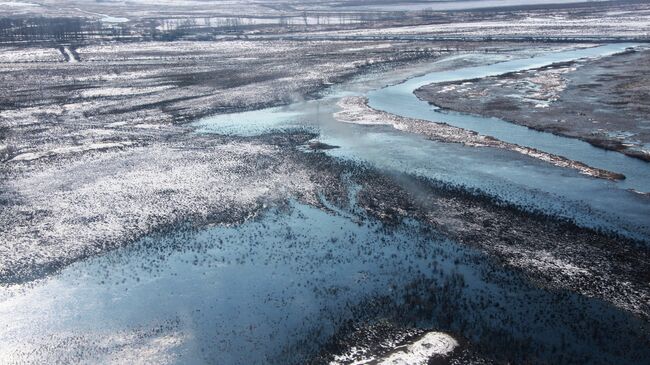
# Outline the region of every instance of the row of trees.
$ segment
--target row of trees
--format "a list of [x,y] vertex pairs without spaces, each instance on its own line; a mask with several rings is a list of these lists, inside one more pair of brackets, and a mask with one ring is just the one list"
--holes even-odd
[[166,40],[177,39],[190,36],[230,33],[239,33],[250,27],[283,27],[356,24],[390,20],[394,18],[397,14],[381,13],[350,13],[338,14],[311,12],[305,12],[297,14],[283,15],[275,17],[252,17],[242,16],[183,18],[171,18],[161,19],[153,18],[124,23],[109,23],[87,18],[71,17],[28,17],[0,18],[0,42],[60,41],[69,42],[76,42],[88,39],[105,38],[117,38],[121,37]]
[[99,21],[91,20],[83,18],[71,17],[53,18],[37,17],[35,18],[0,18],[0,42],[19,42],[42,41],[52,40],[62,42],[78,42],[86,39],[110,36],[111,37],[127,36],[130,32],[125,25],[115,25],[107,26]]

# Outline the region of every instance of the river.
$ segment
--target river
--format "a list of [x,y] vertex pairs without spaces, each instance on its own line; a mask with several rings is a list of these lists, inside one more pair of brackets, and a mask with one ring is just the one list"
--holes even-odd
[[[413,71],[410,75],[403,72],[364,78],[334,88],[330,94],[317,100],[299,102],[285,106],[238,113],[224,114],[205,118],[195,123],[198,133],[256,135],[279,129],[306,128],[319,134],[320,141],[341,147],[325,152],[336,157],[366,162],[382,169],[418,175],[455,185],[478,190],[514,204],[575,220],[582,225],[610,230],[636,238],[650,240],[650,227],[647,218],[650,214],[650,199],[629,190],[650,191],[650,166],[645,162],[617,153],[596,148],[585,142],[531,129],[497,119],[452,112],[442,112],[412,94],[415,89],[430,83],[474,78],[505,73],[588,57],[601,57],[625,50],[631,44],[614,44],[603,46],[546,53],[526,58],[502,59],[495,63],[494,56],[485,56],[485,65],[449,69],[450,59],[444,59]],[[371,107],[401,116],[446,123],[506,141],[556,154],[597,167],[626,174],[624,181],[611,181],[589,177],[568,169],[555,166],[514,152],[429,141],[419,136],[400,132],[388,127],[364,126],[338,122],[332,115],[339,110],[336,104],[340,98],[353,95],[367,96]],[[451,60],[469,56],[452,56]]]

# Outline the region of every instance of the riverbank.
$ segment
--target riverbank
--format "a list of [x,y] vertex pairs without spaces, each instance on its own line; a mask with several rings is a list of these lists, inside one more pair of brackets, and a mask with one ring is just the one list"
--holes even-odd
[[626,177],[622,174],[592,167],[585,164],[532,148],[504,142],[492,137],[479,134],[475,132],[452,126],[446,124],[401,117],[372,109],[367,104],[367,99],[362,97],[348,97],[342,99],[337,105],[343,109],[334,116],[342,122],[373,125],[390,125],[399,130],[422,135],[431,140],[449,143],[460,143],[467,146],[476,147],[488,147],[504,149],[520,153],[524,155],[544,161],[559,167],[574,169],[583,174],[593,177],[614,180],[622,180]]
[[479,79],[434,84],[415,90],[418,97],[442,108],[467,113],[495,117],[534,129],[583,140],[597,147],[619,152],[646,161],[650,161],[650,135],[647,117],[650,112],[650,78],[650,50],[631,51],[595,60],[561,63],[541,68]]

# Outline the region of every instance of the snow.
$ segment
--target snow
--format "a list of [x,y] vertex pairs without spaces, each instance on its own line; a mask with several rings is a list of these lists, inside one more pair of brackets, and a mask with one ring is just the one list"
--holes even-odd
[[426,365],[431,357],[438,355],[446,355],[453,351],[458,345],[457,341],[452,337],[444,333],[436,332],[429,332],[421,339],[408,346],[405,350],[398,351],[387,358],[379,362],[379,364],[392,365]]
[[44,48],[32,47],[28,48],[12,47],[2,47],[0,53],[0,63],[13,63],[36,62],[55,62],[62,61],[63,57],[59,51],[55,48]]
[[149,94],[166,90],[173,88],[173,86],[169,85],[164,86],[148,87],[107,87],[91,89],[86,89],[81,92],[81,96],[85,98],[102,97],[133,95]]
[[63,51],[68,57],[68,62],[71,63],[77,63],[78,61],[75,56],[68,47],[63,47]]
[[608,36],[647,36],[650,23],[650,14],[642,12],[609,15],[605,13],[579,17],[569,14],[548,14],[534,13],[522,19],[486,20],[405,26],[388,27],[373,29],[361,29],[315,32],[310,34],[350,36],[390,36],[409,35],[438,36],[472,36],[476,37],[493,36],[529,36],[538,37],[557,36],[560,29],[562,35],[582,37],[591,35]]
[[[9,182],[8,190],[20,196],[24,205],[0,211],[0,222],[7,228],[0,233],[0,254],[4,259],[0,264],[0,275],[8,275],[24,265],[47,265],[53,262],[68,261],[91,252],[100,252],[160,226],[191,216],[199,220],[217,212],[227,212],[231,217],[243,211],[253,211],[260,199],[277,199],[293,192],[300,193],[306,198],[312,195],[315,185],[305,168],[284,160],[276,147],[252,143],[235,142],[204,148],[189,148],[185,146],[158,146],[119,148],[127,146],[126,142],[106,142],[77,146],[68,146],[46,151],[24,153],[14,157],[10,163],[32,164],[43,157],[76,152],[80,154],[74,158],[48,165],[42,165],[29,175],[16,177]],[[21,219],[33,214],[38,211],[39,218],[20,223]],[[84,153],[98,149],[104,149],[102,154]],[[260,156],[264,156],[264,165],[259,165]]]
[[107,23],[122,23],[127,22],[130,20],[128,18],[122,17],[117,17],[105,14],[92,12],[83,10],[84,9],[76,8],[74,9],[84,13],[94,15],[101,17],[100,21]]
[[356,365],[374,364],[387,365],[426,365],[430,358],[438,356],[445,356],[451,353],[458,346],[458,342],[451,336],[445,333],[439,332],[429,332],[417,340],[405,346],[400,346],[393,350],[391,354],[383,358],[369,357],[363,357],[359,360],[359,355],[365,354],[365,349],[353,347],[344,355],[335,356],[335,360],[329,363],[332,365],[337,365],[341,364]]
[[36,7],[40,6],[39,4],[23,2],[5,1],[7,2],[0,2],[0,6],[19,7]]
[[69,146],[56,148],[49,150],[37,152],[32,152],[22,153],[10,159],[10,162],[27,161],[31,161],[46,157],[50,157],[64,154],[86,152],[96,150],[101,150],[124,147],[133,145],[133,142],[118,142],[113,143],[94,143],[78,146]]
[[[460,10],[503,7],[526,5],[557,4],[580,3],[588,0],[529,0],[525,1],[521,0],[475,0],[453,1],[415,1],[410,2],[400,2],[396,4],[386,3],[387,4],[380,3],[360,4],[352,3],[352,5],[342,5],[347,9],[364,9],[386,11],[415,11],[428,10],[439,11]],[[594,1],[605,1],[603,0],[591,0]]]

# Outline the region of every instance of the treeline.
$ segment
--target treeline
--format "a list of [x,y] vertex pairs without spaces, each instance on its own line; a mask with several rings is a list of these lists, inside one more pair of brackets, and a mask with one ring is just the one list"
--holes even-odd
[[429,21],[440,16],[436,13],[423,11],[410,16],[405,12],[377,12],[345,13],[319,12],[299,12],[274,16],[226,16],[178,18],[150,18],[121,23],[103,22],[97,19],[77,17],[10,17],[0,18],[0,43],[21,43],[60,42],[72,43],[95,39],[116,40],[157,40],[166,41],[184,39],[212,39],[217,36],[242,34],[251,29],[264,29],[273,34],[278,30],[301,30],[305,27],[347,27],[360,24],[400,22],[406,19],[413,21],[425,19]]
[[152,18],[122,23],[112,23],[90,18],[72,17],[12,17],[0,18],[0,43],[31,43],[48,41],[73,43],[93,39],[128,40],[149,40],[210,39],[218,35],[240,34],[251,28],[273,30],[274,28],[297,29],[308,26],[344,26],[348,25],[390,21],[403,18],[404,14],[398,13],[338,14],[334,13],[303,13],[266,17],[236,16],[199,17],[193,18]]
[[[175,40],[210,31],[203,26],[198,26],[195,20],[172,21],[163,19],[148,19],[135,23],[109,23],[87,18],[73,17],[37,17],[31,18],[20,17],[16,18],[0,18],[0,43],[37,43],[46,42],[69,43],[81,43],[85,41],[98,39],[107,40]],[[240,24],[227,24],[226,27],[235,30],[240,30]]]
[[129,35],[127,27],[121,25],[108,27],[99,21],[75,17],[64,17],[56,18],[36,17],[34,18],[0,18],[0,42],[8,42],[23,43],[47,41],[66,42],[79,42],[88,39],[104,37],[117,37]]
[[[87,18],[73,17],[18,17],[14,18],[0,18],[0,43],[30,43],[53,42],[79,43],[88,40],[98,39],[113,40],[160,40],[164,41],[204,37],[208,39],[217,35],[228,34],[238,34],[248,28],[256,26],[271,26],[275,24],[257,24],[249,18],[230,17],[226,18],[146,19],[135,22],[119,23],[110,23]],[[289,26],[281,20],[277,20],[276,26]]]

